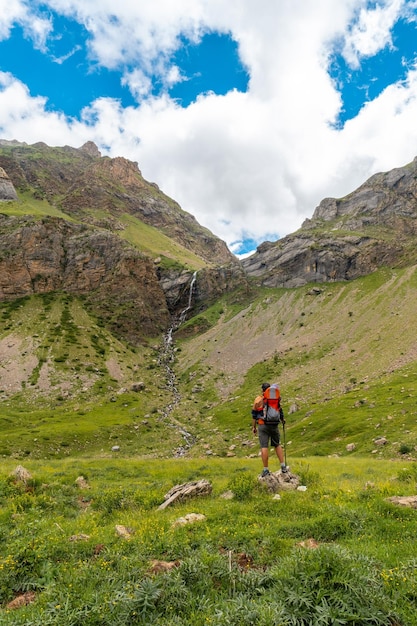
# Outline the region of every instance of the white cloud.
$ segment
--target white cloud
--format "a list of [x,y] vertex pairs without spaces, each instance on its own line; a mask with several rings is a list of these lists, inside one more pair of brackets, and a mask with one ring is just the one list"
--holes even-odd
[[25,7],[20,0],[0,0],[0,40],[5,39],[9,36],[14,23],[19,22],[26,13]]
[[121,84],[128,87],[131,93],[136,99],[137,101],[141,101],[142,99],[150,94],[152,90],[152,82],[149,76],[148,76],[139,68],[125,72],[121,81]]
[[32,40],[34,46],[39,49],[44,50],[46,40],[51,31],[52,25],[51,21],[48,15],[43,16],[37,13],[36,8],[31,8],[27,3],[20,0],[0,0],[0,41],[9,37],[12,29],[15,24],[21,26],[24,32],[26,37]]
[[391,30],[406,3],[402,0],[386,0],[386,3],[376,5],[373,9],[361,8],[358,20],[345,40],[345,45],[343,53],[348,63],[353,67],[359,67],[361,57],[369,57],[374,55],[387,46],[392,47],[392,41]]
[[[230,244],[248,235],[260,241],[269,234],[283,235],[296,230],[324,196],[347,194],[376,171],[395,167],[411,160],[417,152],[417,80],[414,68],[405,84],[391,85],[339,131],[332,126],[340,111],[341,99],[327,73],[327,64],[335,40],[345,40],[351,64],[391,44],[391,28],[399,15],[406,15],[411,4],[393,0],[368,11],[365,0],[286,0],[274,4],[270,0],[229,2],[222,0],[154,0],[150,2],[135,0],[88,0],[51,0],[47,3],[55,10],[77,18],[91,33],[91,52],[98,62],[109,67],[121,64],[124,78],[139,104],[123,110],[119,102],[103,97],[84,110],[80,121],[46,111],[44,98],[31,98],[27,88],[9,75],[0,74],[0,136],[32,143],[41,140],[51,145],[80,145],[91,139],[112,156],[121,155],[138,162],[144,177],[155,182],[202,223]],[[166,84],[185,78],[167,61],[182,34],[197,38],[208,29],[231,33],[238,43],[241,57],[251,76],[248,93],[231,92],[224,96],[206,95],[184,109],[167,97],[150,98],[150,73],[157,71]],[[15,20],[24,6],[13,0]],[[9,27],[3,17],[0,33]]]
[[0,72],[0,138],[13,139],[31,144],[42,140],[49,145],[54,146],[65,144],[79,146],[87,140],[83,138],[89,135],[84,126],[73,120],[68,120],[64,115],[45,111],[46,103],[46,97],[31,97],[27,87],[8,73]]

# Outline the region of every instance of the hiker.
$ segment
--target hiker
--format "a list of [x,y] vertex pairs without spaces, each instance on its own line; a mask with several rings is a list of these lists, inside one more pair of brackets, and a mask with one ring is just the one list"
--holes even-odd
[[268,383],[262,383],[262,394],[255,398],[252,410],[252,429],[254,434],[258,433],[261,450],[261,456],[263,464],[262,478],[270,473],[268,466],[269,456],[268,452],[269,444],[274,448],[281,465],[281,470],[284,474],[288,472],[288,468],[285,463],[284,456],[284,452],[280,443],[280,436],[278,426],[280,420],[284,426],[285,422],[282,410],[280,406],[280,392],[277,384],[271,385]]

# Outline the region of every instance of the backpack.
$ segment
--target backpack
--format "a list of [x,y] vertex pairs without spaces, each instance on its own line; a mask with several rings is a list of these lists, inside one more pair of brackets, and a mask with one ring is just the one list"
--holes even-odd
[[277,384],[273,384],[265,390],[263,395],[265,408],[263,420],[267,423],[277,423],[281,420],[280,403],[280,392],[279,388]]
[[252,409],[252,417],[253,419],[258,420],[259,418],[263,418],[263,414],[264,402],[263,395],[260,395],[255,398],[254,403]]

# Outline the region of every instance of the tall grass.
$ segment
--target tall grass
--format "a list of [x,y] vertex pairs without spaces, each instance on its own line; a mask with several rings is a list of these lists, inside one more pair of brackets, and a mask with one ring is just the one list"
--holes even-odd
[[[26,466],[33,476],[25,483],[15,481],[11,475],[15,465],[6,459],[0,475],[0,623],[9,626],[57,624],[61,626],[154,624],[161,625],[308,625],[362,624],[408,626],[417,625],[414,606],[417,595],[417,546],[413,540],[417,530],[417,516],[413,509],[401,508],[387,500],[392,495],[411,495],[415,490],[416,465],[348,459],[311,458],[293,461],[292,470],[301,477],[307,491],[282,492],[278,501],[257,480],[259,460],[243,459],[172,460],[168,461],[96,460],[29,461]],[[157,508],[172,485],[202,478],[210,479],[213,494],[161,510]],[[189,525],[176,525],[178,519],[191,512],[203,514],[206,518]],[[10,609],[10,601],[32,591],[28,605]],[[151,567],[154,559],[172,563],[172,569],[155,573]],[[74,482],[82,474],[89,486],[79,489]],[[116,527],[123,526],[129,533],[126,538],[117,534]],[[223,497],[230,489],[236,494],[232,500]]]

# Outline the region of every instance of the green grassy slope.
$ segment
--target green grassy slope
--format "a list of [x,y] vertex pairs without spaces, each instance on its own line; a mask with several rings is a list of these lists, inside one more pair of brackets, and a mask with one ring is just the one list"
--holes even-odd
[[[2,305],[0,312],[0,377],[1,417],[0,454],[17,458],[83,455],[113,456],[112,446],[119,445],[118,455],[172,457],[186,441],[186,455],[193,457],[211,455],[245,457],[258,454],[258,445],[250,430],[250,407],[262,381],[279,381],[287,420],[286,435],[288,456],[297,457],[308,455],[361,455],[386,458],[415,458],[417,442],[417,412],[415,404],[417,381],[417,344],[415,324],[417,268],[398,270],[383,269],[373,275],[348,283],[338,283],[288,290],[263,290],[246,303],[231,295],[187,321],[176,334],[170,367],[175,371],[176,380],[170,380],[165,366],[159,360],[162,337],[135,349],[116,340],[91,315],[83,300],[60,294],[34,297]],[[142,391],[132,392],[133,383],[143,382]],[[380,436],[387,439],[385,446],[374,443]],[[356,450],[348,453],[346,446],[353,443]]]
[[[272,290],[265,292],[250,305],[228,318],[228,304],[224,305],[217,322],[210,327],[210,311],[200,316],[199,325],[204,326],[202,318],[206,317],[206,332],[191,339],[183,340],[177,363],[188,395],[188,411],[193,421],[200,422],[209,419],[211,429],[219,428],[214,449],[224,454],[230,442],[222,441],[225,428],[229,430],[231,439],[239,433],[240,444],[249,438],[250,404],[263,380],[279,381],[287,417],[287,436],[292,454],[346,454],[347,443],[356,443],[356,452],[390,456],[407,447],[414,456],[417,443],[417,409],[415,405],[415,392],[417,385],[417,344],[416,325],[417,293],[417,267],[398,270],[383,269],[374,274],[349,283],[336,283],[319,286],[319,294],[309,286],[291,290]],[[385,435],[390,442],[375,452],[374,439]]]
[[[122,441],[124,452],[137,453],[138,447],[143,454],[153,453],[156,443],[154,418],[149,417],[156,413],[163,400],[155,353],[152,347],[133,348],[117,340],[90,313],[83,300],[64,294],[45,294],[0,305],[0,393],[2,409],[0,416],[0,454],[19,458],[109,452],[112,446]],[[143,392],[131,391],[136,383],[142,383]],[[143,436],[145,441],[136,446]]]
[[[123,226],[123,230],[113,231],[143,253],[155,259],[159,258],[162,265],[170,266],[171,264],[193,270],[200,269],[208,264],[203,259],[166,235],[158,229],[144,223],[136,217],[126,214],[121,217],[119,221]],[[35,198],[29,191],[23,193],[19,192],[19,201],[0,203],[0,212],[7,215],[15,215],[19,217],[29,215],[41,218],[46,216],[57,217],[74,222],[82,222],[79,218],[62,211],[45,199],[41,200]],[[106,211],[93,210],[92,214],[95,222],[102,220],[106,222],[110,216]]]
[[[388,499],[398,494],[413,495],[417,470],[417,464],[384,463],[356,458],[330,460],[317,457],[294,463],[294,471],[301,479],[306,491],[284,491],[277,500],[256,481],[258,461],[245,459],[175,460],[155,462],[129,459],[73,459],[24,462],[32,477],[24,482],[13,479],[16,460],[2,462],[0,477],[0,623],[5,626],[56,626],[124,626],[154,624],[161,626],[226,626],[334,624],[416,626],[417,556],[415,509],[397,506]],[[171,486],[197,479],[207,479],[212,486],[212,494],[157,510]],[[197,522],[184,525],[181,520],[192,511],[202,516]],[[87,483],[79,488],[75,481],[81,475]],[[235,494],[233,499],[223,497],[229,490]],[[157,571],[154,560],[162,561]]]

